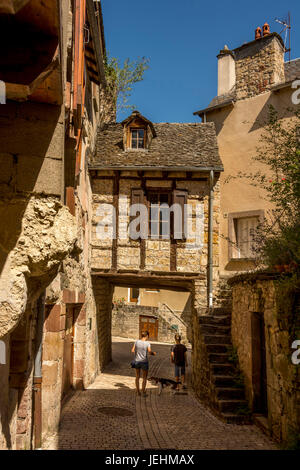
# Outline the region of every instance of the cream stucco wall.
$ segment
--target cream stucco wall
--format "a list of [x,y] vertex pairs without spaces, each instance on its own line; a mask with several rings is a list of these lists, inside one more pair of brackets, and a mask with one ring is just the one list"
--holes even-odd
[[[239,172],[252,173],[263,167],[260,163],[253,161],[263,129],[263,124],[267,118],[269,105],[273,105],[278,111],[281,116],[285,115],[285,120],[291,119],[291,115],[286,109],[292,106],[291,95],[295,91],[291,88],[285,88],[275,92],[267,92],[248,99],[237,101],[233,107],[226,107],[207,114],[207,120],[215,123],[220,154],[225,170],[220,179],[221,191],[220,238],[220,269],[222,274],[245,270],[253,267],[253,263],[240,260],[229,261],[228,252],[228,213],[257,210],[263,209],[266,213],[271,207],[270,203],[266,200],[264,192],[258,188],[251,185],[247,179],[235,178],[227,182],[228,176],[237,176]],[[268,170],[264,166],[264,171]]]
[[[153,290],[141,288],[139,296],[139,305],[145,306],[149,306],[158,307],[159,304],[165,303],[173,310],[183,311],[186,308],[190,309],[190,292],[179,292],[160,289],[155,293]],[[114,302],[123,298],[124,298],[127,303],[129,294],[129,289],[125,287],[115,287],[113,298]]]

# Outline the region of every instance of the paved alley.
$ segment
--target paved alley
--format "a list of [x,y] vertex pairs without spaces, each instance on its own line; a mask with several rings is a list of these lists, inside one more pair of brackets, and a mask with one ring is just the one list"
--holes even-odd
[[[276,447],[256,426],[248,425],[240,426],[221,422],[205,407],[196,400],[189,386],[187,391],[174,394],[169,388],[165,388],[159,397],[157,387],[148,383],[147,397],[137,397],[135,393],[134,370],[130,368],[132,341],[121,338],[113,338],[113,361],[87,390],[75,392],[63,408],[59,433],[45,444],[46,449],[103,449],[126,450],[161,449],[213,449],[217,450],[238,449],[275,449]],[[169,359],[170,345],[159,343],[152,343],[152,349],[157,352],[157,356],[151,358],[149,375],[173,378],[173,368]]]

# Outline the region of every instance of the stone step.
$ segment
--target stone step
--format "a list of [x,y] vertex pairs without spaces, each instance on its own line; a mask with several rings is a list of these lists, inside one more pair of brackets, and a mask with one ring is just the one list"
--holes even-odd
[[234,389],[235,384],[234,377],[226,375],[218,374],[214,374],[212,377],[213,380],[216,387],[231,388],[233,387]]
[[229,353],[217,353],[213,352],[208,354],[209,358],[209,362],[211,363],[215,363],[219,364],[228,362]]
[[231,328],[230,326],[226,326],[211,324],[201,324],[201,332],[204,334],[208,334],[225,335],[229,335],[230,333]]
[[229,316],[218,316],[208,315],[204,315],[199,317],[199,323],[202,324],[218,325],[223,326],[230,326],[231,324],[231,320]]
[[224,413],[234,413],[238,414],[239,409],[247,409],[249,403],[245,400],[237,399],[231,399],[229,400],[219,400],[218,402],[219,410]]
[[216,307],[212,309],[212,315],[215,316],[231,316],[231,308],[225,307]]
[[219,415],[222,420],[229,424],[238,424],[236,425],[251,424],[252,422],[251,415],[240,415],[228,412],[226,413],[221,412]]
[[216,394],[218,399],[228,400],[235,399],[239,399],[244,400],[245,398],[244,390],[232,387],[216,387]]
[[207,345],[208,344],[227,345],[229,347],[231,344],[231,340],[230,335],[209,335],[205,334],[203,335],[204,341]]
[[234,373],[234,368],[231,364],[227,364],[226,363],[222,364],[210,364],[213,375],[221,375],[225,376],[227,375],[232,376]]
[[216,344],[207,344],[206,347],[207,352],[210,353],[216,353],[214,354],[220,353],[224,353],[224,354],[228,352],[228,346],[230,345]]

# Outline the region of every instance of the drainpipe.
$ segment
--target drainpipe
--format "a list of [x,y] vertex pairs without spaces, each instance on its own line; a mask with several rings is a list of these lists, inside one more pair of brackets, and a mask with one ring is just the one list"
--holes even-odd
[[37,302],[37,313],[36,336],[36,344],[34,365],[33,388],[33,417],[34,439],[34,449],[41,449],[42,427],[42,352],[43,334],[43,330],[45,310],[45,291],[39,298]]
[[208,231],[209,229],[208,238],[208,305],[209,309],[213,309],[213,214],[214,192],[214,171],[211,169],[209,177],[209,224]]

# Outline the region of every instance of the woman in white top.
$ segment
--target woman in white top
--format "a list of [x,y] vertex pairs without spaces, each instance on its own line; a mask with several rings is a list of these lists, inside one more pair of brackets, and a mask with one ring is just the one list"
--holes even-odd
[[136,390],[138,395],[141,395],[139,386],[140,372],[142,369],[143,373],[142,392],[143,396],[146,396],[146,392],[145,392],[147,380],[148,371],[149,367],[148,355],[156,355],[156,352],[151,352],[151,345],[149,341],[148,342],[149,336],[149,331],[142,331],[141,336],[141,340],[137,340],[132,348],[132,352],[135,353],[135,359],[133,367],[135,368],[136,372]]

